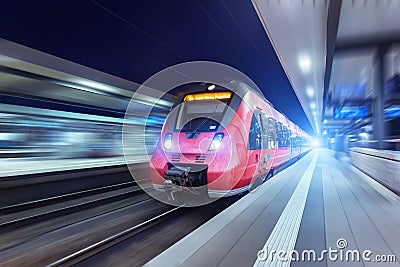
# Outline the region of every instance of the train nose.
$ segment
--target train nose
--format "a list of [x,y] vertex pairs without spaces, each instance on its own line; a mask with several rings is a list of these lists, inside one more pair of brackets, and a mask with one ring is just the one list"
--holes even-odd
[[178,140],[176,140],[177,152],[179,152],[183,154],[204,154],[210,151],[209,149],[212,142],[213,138],[212,134],[208,133],[200,133],[195,135],[195,137],[191,136],[186,133],[180,133],[177,137]]

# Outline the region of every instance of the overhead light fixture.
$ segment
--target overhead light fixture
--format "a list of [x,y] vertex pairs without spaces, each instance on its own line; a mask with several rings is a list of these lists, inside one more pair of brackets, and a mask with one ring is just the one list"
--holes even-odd
[[301,55],[299,58],[299,65],[301,69],[304,72],[302,73],[306,73],[310,71],[311,67],[311,61],[309,57],[305,55]]
[[215,89],[215,85],[213,84],[209,86],[207,86],[209,87],[206,89],[211,90]]
[[312,112],[312,113],[315,118],[317,116],[317,112],[315,111]]
[[314,89],[311,87],[307,87],[306,90],[307,94],[311,99],[314,95]]
[[315,109],[316,107],[316,103],[314,102],[310,102],[310,107],[311,109]]
[[324,130],[323,133],[323,135],[327,135],[328,134],[327,130]]
[[323,122],[325,124],[328,122],[325,118]]

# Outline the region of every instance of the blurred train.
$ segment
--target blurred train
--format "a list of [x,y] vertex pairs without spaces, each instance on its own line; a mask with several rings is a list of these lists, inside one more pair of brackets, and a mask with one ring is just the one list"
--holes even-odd
[[284,115],[278,111],[260,95],[243,83],[237,83],[226,86],[203,84],[196,84],[182,90],[178,103],[173,107],[164,124],[159,142],[150,162],[151,176],[154,189],[167,192],[173,197],[173,193],[179,191],[194,191],[198,188],[205,188],[208,194],[212,198],[239,194],[257,186],[273,174],[275,170],[299,157],[311,149],[311,137],[292,122]]

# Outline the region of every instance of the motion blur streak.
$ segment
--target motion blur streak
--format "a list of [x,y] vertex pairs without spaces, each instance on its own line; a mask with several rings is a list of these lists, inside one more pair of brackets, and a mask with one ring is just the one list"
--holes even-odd
[[[122,145],[121,139],[123,119],[101,116],[51,110],[5,104],[0,104],[0,157],[7,158],[45,157],[54,159],[57,158],[83,158],[116,157],[123,156]],[[158,134],[159,130],[162,125],[164,118],[160,116],[146,119],[138,117],[127,122],[133,125],[147,125],[146,137],[141,133],[127,133],[132,142],[131,150],[125,152],[135,155],[138,162],[145,160],[143,139],[152,147],[158,139]]]

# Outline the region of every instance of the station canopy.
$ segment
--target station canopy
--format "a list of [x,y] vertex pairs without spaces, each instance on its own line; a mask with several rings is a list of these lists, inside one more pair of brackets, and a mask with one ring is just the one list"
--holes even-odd
[[[400,1],[382,0],[252,0],[259,17],[298,98],[304,111],[316,133],[321,134],[327,131],[336,132],[357,122],[368,120],[371,113],[372,87],[374,78],[373,67],[379,49],[386,46],[384,73],[384,80],[389,82],[400,70]],[[397,104],[386,103],[386,108],[393,108]]]

